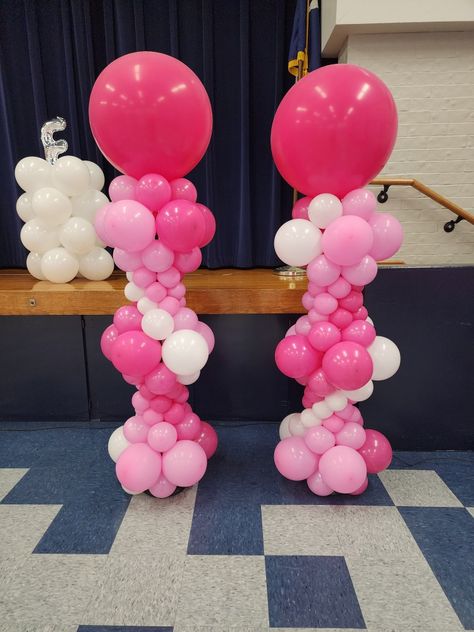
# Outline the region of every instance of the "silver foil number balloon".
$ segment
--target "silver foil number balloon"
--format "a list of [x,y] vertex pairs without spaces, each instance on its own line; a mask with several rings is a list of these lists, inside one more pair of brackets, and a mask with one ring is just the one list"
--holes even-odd
[[56,132],[65,130],[67,124],[65,119],[59,116],[44,123],[41,129],[41,141],[44,148],[45,158],[50,164],[54,164],[58,160],[59,155],[67,151],[68,147],[67,141],[63,139],[54,140],[54,135]]

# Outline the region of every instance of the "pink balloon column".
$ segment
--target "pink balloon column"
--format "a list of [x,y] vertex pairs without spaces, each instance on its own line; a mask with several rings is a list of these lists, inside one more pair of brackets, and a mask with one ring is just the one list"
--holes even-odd
[[116,463],[116,475],[125,490],[133,495],[146,491],[159,498],[170,496],[176,488],[195,485],[205,473],[208,460],[218,447],[215,430],[195,414],[188,402],[188,386],[197,380],[214,346],[213,332],[186,304],[184,275],[197,269],[202,261],[201,249],[211,241],[215,232],[215,218],[208,208],[198,203],[195,186],[183,176],[200,161],[208,145],[212,126],[212,113],[205,89],[194,73],[178,60],[158,53],[143,52],[127,55],[113,62],[99,76],[92,91],[89,111],[92,130],[101,150],[112,163],[127,174],[114,178],[109,189],[111,201],[98,212],[95,223],[97,232],[105,243],[114,248],[114,262],[127,273],[126,298],[132,303],[119,308],[101,338],[102,351],[127,382],[137,387],[131,402],[136,413],[111,434],[108,453]]
[[392,456],[391,444],[379,431],[366,429],[357,404],[372,395],[375,381],[390,378],[400,366],[400,353],[393,341],[378,335],[363,303],[363,288],[377,275],[377,261],[392,257],[400,247],[403,236],[401,225],[394,216],[376,211],[376,199],[369,190],[362,188],[381,168],[390,155],[396,135],[397,123],[396,109],[389,90],[374,74],[356,66],[338,65],[325,67],[309,74],[289,91],[276,112],[272,130],[272,150],[277,167],[284,178],[306,194],[293,208],[292,219],[281,226],[275,237],[275,250],[280,259],[289,265],[306,266],[308,289],[301,300],[308,314],[300,317],[276,348],[275,359],[280,371],[304,385],[303,412],[288,415],[280,424],[280,441],[275,450],[275,464],[281,474],[292,481],[306,480],[309,488],[315,495],[324,496],[334,493],[361,494],[368,485],[367,474],[380,472],[390,464]]

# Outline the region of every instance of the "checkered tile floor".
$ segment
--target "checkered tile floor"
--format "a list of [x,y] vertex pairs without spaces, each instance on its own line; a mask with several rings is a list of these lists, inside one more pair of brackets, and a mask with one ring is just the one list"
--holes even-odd
[[474,454],[468,452],[398,453],[390,470],[372,478],[364,496],[318,498],[309,493],[304,484],[283,480],[274,469],[272,455],[277,438],[277,425],[263,424],[219,428],[220,447],[198,489],[191,489],[162,502],[144,495],[129,498],[117,483],[105,449],[111,429],[59,428],[44,430],[38,425],[8,426],[13,430],[0,433],[0,632],[205,632],[262,632],[272,630],[369,630],[373,632],[447,632],[474,629]]

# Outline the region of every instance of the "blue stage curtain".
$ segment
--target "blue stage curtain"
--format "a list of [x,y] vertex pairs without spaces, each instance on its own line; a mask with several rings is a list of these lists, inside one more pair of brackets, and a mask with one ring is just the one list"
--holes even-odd
[[278,226],[290,216],[291,192],[274,168],[269,143],[272,118],[281,99],[294,80],[287,71],[287,57],[296,0],[57,0],[6,0],[0,3],[0,140],[2,144],[0,155],[1,192],[0,201],[0,267],[24,267],[26,254],[18,239],[22,223],[16,215],[15,204],[19,192],[13,177],[15,162],[27,155],[43,155],[38,132],[44,121],[57,115],[67,118],[68,126],[64,134],[72,154],[100,163],[109,182],[115,174],[97,150],[89,129],[87,110],[89,94],[95,78],[104,67],[118,56],[138,50],[154,50],[174,55],[190,66],[202,80],[210,96],[214,114],[213,138],[206,156],[190,176],[197,185],[201,201],[211,208],[217,219],[217,235],[204,254],[204,264],[210,267],[231,267],[274,266],[277,262],[273,249],[273,238]]

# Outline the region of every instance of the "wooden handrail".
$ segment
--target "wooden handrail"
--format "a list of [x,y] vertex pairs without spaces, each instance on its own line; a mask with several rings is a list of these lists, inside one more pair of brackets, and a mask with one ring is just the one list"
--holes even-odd
[[474,224],[474,214],[467,211],[458,205],[421,182],[412,178],[382,178],[375,178],[370,184],[386,187],[392,186],[410,186],[439,204],[458,216],[472,224]]

